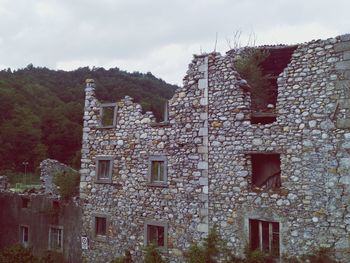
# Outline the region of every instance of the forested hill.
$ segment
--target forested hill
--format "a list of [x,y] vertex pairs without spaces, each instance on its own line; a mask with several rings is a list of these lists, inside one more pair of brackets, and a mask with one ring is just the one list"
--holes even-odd
[[137,73],[128,73],[117,68],[106,70],[102,68],[80,68],[74,71],[57,71],[28,65],[26,68],[14,71],[8,70],[0,71],[0,171],[6,169],[23,171],[23,162],[27,160],[29,170],[34,171],[42,159],[53,158],[77,168],[79,168],[81,141],[85,78],[95,78],[97,97],[102,101],[115,101],[127,95],[133,97],[135,102],[140,102],[144,110],[152,110],[158,118],[161,118],[165,100],[171,98],[177,86],[167,84],[162,80],[157,78],[150,73],[145,74]]

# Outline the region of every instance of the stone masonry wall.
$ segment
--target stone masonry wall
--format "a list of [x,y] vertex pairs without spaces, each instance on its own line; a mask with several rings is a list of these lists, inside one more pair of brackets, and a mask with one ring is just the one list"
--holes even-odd
[[[339,252],[338,256],[345,258],[349,256],[350,249],[349,242],[349,182],[348,177],[350,161],[348,152],[349,136],[349,127],[336,128],[336,123],[345,116],[338,113],[339,102],[349,98],[340,83],[344,83],[344,74],[336,69],[344,58],[342,52],[335,51],[345,37],[314,41],[299,46],[292,56],[290,63],[278,79],[277,121],[266,125],[250,123],[249,95],[237,86],[237,76],[232,67],[233,55],[213,57],[209,64],[209,182],[209,221],[213,224],[218,224],[222,235],[236,251],[243,253],[244,247],[249,241],[249,219],[280,222],[280,252],[295,255],[306,253],[323,246],[336,248]],[[251,184],[252,171],[250,153],[279,153],[281,160],[281,175],[282,185],[280,189],[267,191],[254,189]]]
[[[172,262],[183,262],[183,253],[193,241],[197,241],[206,236],[210,227],[217,225],[222,236],[237,253],[241,253],[249,240],[249,219],[279,222],[280,252],[294,255],[306,253],[321,246],[330,246],[338,251],[337,257],[344,259],[349,256],[350,213],[349,209],[350,127],[349,117],[350,37],[346,35],[340,37],[314,41],[300,45],[294,52],[289,64],[278,78],[277,121],[269,124],[251,124],[250,93],[240,87],[240,76],[234,69],[235,52],[229,52],[225,57],[217,53],[195,56],[184,79],[184,86],[178,89],[169,103],[169,123],[156,123],[151,112],[142,113],[141,106],[134,103],[129,96],[118,102],[116,127],[100,128],[100,103],[95,96],[95,85],[92,79],[87,81],[84,120],[80,193],[83,204],[83,226],[82,235],[89,239],[89,248],[83,251],[83,257],[89,262],[102,262],[123,254],[125,249],[130,250],[134,260],[142,263],[142,248],[144,244],[144,229],[147,221],[156,221],[166,224],[168,249],[161,252]],[[274,190],[265,190],[252,187],[252,153],[279,153],[281,161],[281,188]],[[167,184],[162,187],[151,185],[148,180],[149,156],[165,155],[167,162]],[[113,159],[113,175],[110,183],[97,183],[96,178],[96,159],[110,155]],[[94,219],[95,215],[108,217],[108,233],[106,237],[94,236]]]
[[73,170],[72,168],[56,160],[50,159],[44,159],[40,164],[40,178],[42,185],[43,190],[44,188],[44,193],[49,194],[53,194],[57,196],[59,195],[59,194],[55,185],[53,182],[53,179],[56,173],[63,171],[69,171]]

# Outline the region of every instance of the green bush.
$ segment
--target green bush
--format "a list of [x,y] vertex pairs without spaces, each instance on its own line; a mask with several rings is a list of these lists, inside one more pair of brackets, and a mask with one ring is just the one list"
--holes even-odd
[[111,263],[131,263],[133,262],[131,256],[130,251],[128,250],[125,251],[125,256],[118,257],[111,261]]
[[38,263],[40,262],[38,258],[33,255],[31,249],[22,247],[21,245],[14,245],[9,247],[8,247],[0,251],[0,262],[3,263],[19,263],[17,262],[26,263]]
[[189,251],[185,253],[185,257],[188,263],[214,263],[218,262],[218,257],[226,252],[225,247],[223,241],[219,235],[216,228],[214,226],[214,228],[210,230],[208,235],[203,241],[202,245],[198,246],[196,243],[192,244]]
[[144,259],[144,263],[166,263],[166,262],[162,257],[159,252],[159,251],[156,246],[152,243],[148,245],[144,248],[144,254],[145,252]]
[[334,259],[333,260],[332,253],[333,251],[329,248],[319,248],[312,253],[298,257],[289,257],[286,255],[284,255],[283,260],[284,262],[289,263],[302,263],[306,262],[311,263],[334,263],[339,262]]
[[79,187],[80,177],[79,173],[73,170],[69,170],[71,171],[65,171],[59,172],[54,176],[53,181],[56,186],[57,186],[59,194],[60,194],[62,198],[67,199],[69,199],[79,194]]

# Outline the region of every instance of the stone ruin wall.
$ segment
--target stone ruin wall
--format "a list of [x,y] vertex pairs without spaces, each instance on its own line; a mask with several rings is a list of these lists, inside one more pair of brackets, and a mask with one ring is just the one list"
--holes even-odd
[[[199,57],[191,64],[187,78],[187,85],[176,93],[169,103],[169,124],[156,125],[154,116],[149,112],[142,114],[141,106],[132,102],[130,96],[118,102],[117,123],[115,128],[99,128],[99,117],[100,104],[95,97],[93,83],[87,83],[84,119],[80,195],[84,201],[83,236],[88,236],[90,249],[82,252],[92,262],[104,261],[109,258],[124,254],[125,249],[130,249],[133,257],[137,259],[141,257],[144,244],[144,223],[149,220],[165,222],[168,224],[168,250],[167,254],[170,259],[177,260],[181,257],[183,251],[188,248],[193,240],[199,240],[208,233],[208,192],[207,111],[208,99],[204,89],[198,89],[197,83],[199,79],[205,79],[206,57]],[[154,187],[148,185],[148,168],[150,155],[165,155],[167,160],[168,187]],[[99,184],[95,183],[96,156],[114,156],[112,184]],[[109,227],[107,240],[100,240],[94,236],[94,215],[107,215]]]
[[[231,246],[242,253],[248,240],[249,219],[257,219],[280,222],[281,252],[291,255],[303,254],[321,246],[329,246],[337,249],[341,257],[345,258],[349,256],[350,210],[348,206],[350,200],[349,175],[350,162],[349,155],[349,126],[346,126],[347,110],[340,105],[350,95],[344,86],[350,84],[349,78],[343,73],[349,73],[349,62],[344,49],[350,50],[350,44],[348,35],[343,37],[314,41],[301,45],[294,51],[290,63],[278,79],[277,121],[270,124],[250,124],[249,95],[240,90],[236,81],[235,72],[231,70],[233,57],[229,55],[225,57],[215,56],[209,63],[209,125],[210,129],[209,146],[209,205],[210,222],[218,225],[221,233]],[[252,152],[274,152],[280,154],[282,187],[277,191],[260,191],[252,190],[251,183],[252,173],[250,156]]]
[[[300,45],[294,52],[288,66],[278,79],[277,121],[266,125],[250,123],[250,95],[239,87],[240,76],[233,69],[234,52],[222,57],[216,53],[195,57],[190,65],[182,88],[178,89],[169,103],[169,124],[157,125],[151,112],[142,113],[141,105],[135,104],[129,96],[118,102],[117,123],[115,128],[99,128],[100,103],[95,97],[93,81],[87,82],[84,120],[81,179],[80,189],[83,202],[83,236],[89,237],[89,250],[83,250],[84,257],[92,262],[104,261],[123,254],[125,249],[130,249],[134,258],[141,258],[144,241],[144,225],[147,220],[168,222],[168,249],[165,254],[172,262],[183,262],[182,252],[188,248],[191,242],[200,240],[212,226],[217,225],[221,234],[238,253],[242,253],[248,239],[249,218],[280,222],[280,239],[281,253],[302,254],[323,245],[335,247],[344,259],[349,251],[350,212],[348,207],[349,199],[350,138],[347,100],[350,96],[347,87],[350,75],[350,39],[347,35],[323,41],[319,40]],[[277,191],[267,191],[251,190],[251,163],[250,156],[251,152],[274,152],[280,154],[282,187]],[[166,188],[148,186],[148,159],[150,155],[166,155],[168,164],[168,184]],[[112,184],[95,184],[96,156],[114,155]],[[101,214],[106,215],[109,223],[108,236],[104,241],[93,236],[93,216]]]
[[41,187],[46,194],[52,194],[56,196],[58,196],[59,195],[57,187],[53,182],[53,179],[55,175],[59,172],[68,171],[75,171],[75,170],[68,166],[56,160],[50,159],[44,159],[40,164],[40,175]]

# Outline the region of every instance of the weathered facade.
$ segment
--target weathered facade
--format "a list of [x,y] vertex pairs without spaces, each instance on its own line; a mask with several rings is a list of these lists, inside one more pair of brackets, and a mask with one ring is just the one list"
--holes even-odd
[[8,187],[8,181],[6,176],[0,176],[0,196],[0,250],[13,245],[18,244],[32,249],[33,255],[43,257],[49,254],[58,262],[77,263],[82,262],[81,253],[81,223],[82,213],[80,203],[76,198],[68,200],[65,200],[59,196],[56,185],[52,181],[55,174],[60,171],[70,171],[73,169],[55,160],[47,159],[40,162],[42,189],[28,189],[23,193],[18,193],[12,192]]
[[72,201],[64,201],[55,197],[51,197],[46,194],[34,193],[25,193],[21,194],[9,192],[0,191],[0,220],[1,224],[0,231],[0,249],[17,244],[32,248],[32,251],[35,256],[41,257],[51,253],[58,262],[77,263],[81,262],[81,244],[80,242],[81,210],[78,204]]
[[[143,114],[140,105],[134,103],[129,96],[115,104],[102,104],[95,98],[95,85],[93,80],[87,80],[84,118],[80,194],[83,204],[83,223],[82,236],[88,240],[88,246],[83,251],[83,257],[90,262],[104,262],[124,253],[126,249],[130,250],[134,260],[141,261],[143,245],[152,241],[161,247],[162,253],[173,262],[183,262],[183,253],[193,241],[198,241],[208,233],[209,228],[217,225],[221,235],[227,240],[227,245],[242,254],[247,243],[253,248],[260,248],[279,257],[283,254],[301,255],[321,246],[328,246],[336,249],[338,257],[344,259],[350,256],[349,236],[350,226],[350,173],[350,34],[335,38],[314,41],[291,47],[282,46],[264,47],[274,54],[265,68],[273,73],[271,81],[276,87],[276,101],[267,106],[268,111],[257,112],[252,109],[252,100],[248,85],[241,78],[235,69],[235,62],[239,56],[239,51],[230,51],[224,57],[217,53],[195,56],[184,79],[184,86],[178,90],[169,102],[166,121],[158,124],[150,111]],[[279,54],[285,57],[283,61],[278,60]]]

